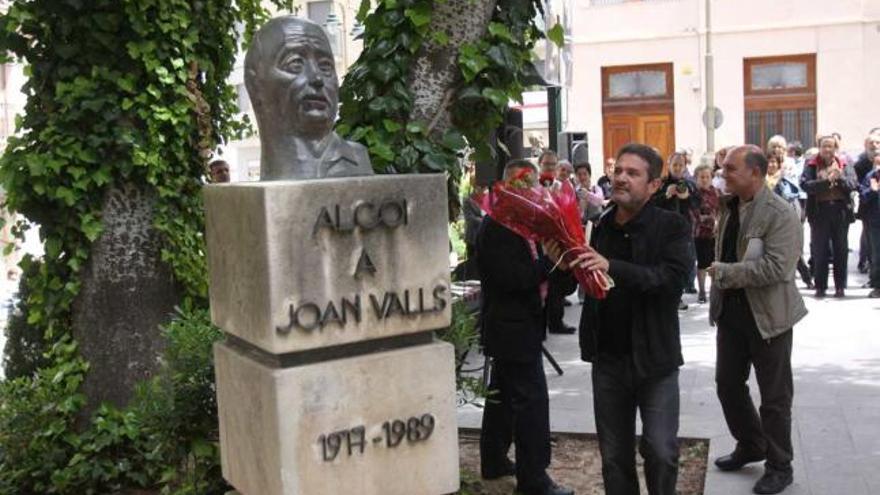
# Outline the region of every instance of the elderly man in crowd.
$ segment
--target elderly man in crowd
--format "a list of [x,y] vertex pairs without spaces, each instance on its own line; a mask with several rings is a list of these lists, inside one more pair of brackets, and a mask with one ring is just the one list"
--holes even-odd
[[[880,129],[874,128],[865,139],[865,150],[858,158],[854,166],[854,168],[859,184],[862,184],[865,178],[874,168],[873,164],[874,158],[880,151]],[[859,272],[864,273],[868,273],[872,258],[868,232],[869,232],[869,222],[867,218],[868,213],[864,210],[867,204],[865,201],[861,201],[859,207],[859,216],[862,220],[863,226],[862,234],[860,240],[858,267]]]
[[[547,332],[555,334],[573,334],[577,329],[564,323],[563,319],[564,315],[564,309],[567,304],[566,297],[572,290],[566,291],[557,281],[551,280],[549,285],[545,311]],[[543,184],[547,187],[551,187],[555,188],[560,187],[562,183],[559,179],[560,165],[560,161],[556,153],[551,150],[546,150],[539,156],[539,164],[541,175],[554,178],[552,184]]]
[[829,253],[833,262],[834,273],[835,297],[844,298],[847,281],[847,269],[848,247],[847,240],[849,225],[853,220],[851,192],[858,190],[858,181],[853,168],[837,155],[839,149],[838,140],[830,135],[820,137],[817,141],[819,148],[818,154],[806,162],[801,179],[801,188],[807,192],[806,214],[811,230],[810,252],[814,261],[815,273],[814,281],[817,298],[824,298],[827,292]]
[[[726,157],[723,168],[726,185],[732,197],[722,203],[715,263],[708,270],[713,279],[710,318],[718,326],[716,374],[717,392],[729,430],[737,442],[734,452],[715,460],[716,466],[725,471],[737,470],[749,463],[765,460],[765,473],[754,486],[754,492],[760,494],[777,494],[793,482],[791,428],[791,412],[793,393],[791,359],[793,326],[806,314],[806,309],[794,281],[794,272],[803,243],[803,234],[797,212],[784,200],[765,186],[768,162],[760,148],[750,145],[733,149]],[[753,404],[747,382],[753,365],[761,397],[760,414]]]
[[869,285],[872,289],[868,298],[880,298],[880,153],[874,153],[873,158],[872,169],[866,174],[860,186],[861,210],[864,227],[867,232],[871,251],[871,265]]

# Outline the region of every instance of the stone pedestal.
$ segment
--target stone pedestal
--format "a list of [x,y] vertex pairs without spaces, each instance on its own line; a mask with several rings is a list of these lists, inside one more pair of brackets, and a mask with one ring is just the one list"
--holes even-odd
[[330,493],[369,495],[443,495],[459,490],[454,355],[451,345],[433,341],[433,330],[450,325],[451,314],[445,177],[438,175],[368,177],[288,182],[269,182],[208,186],[205,193],[212,321],[229,335],[226,342],[215,345],[215,356],[223,475],[243,495],[310,495]]
[[452,347],[446,343],[436,343],[289,368],[272,368],[225,344],[217,344],[215,351],[221,431],[223,474],[242,494],[320,494],[401,495],[454,493],[458,488],[458,452],[454,381],[442,378],[454,376]]

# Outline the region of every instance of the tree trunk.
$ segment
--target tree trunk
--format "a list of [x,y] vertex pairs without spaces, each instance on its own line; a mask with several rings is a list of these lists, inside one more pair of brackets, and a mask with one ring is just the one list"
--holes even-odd
[[159,234],[152,226],[156,196],[131,183],[109,189],[105,196],[102,211],[103,233],[93,245],[89,261],[83,271],[81,291],[73,306],[73,331],[83,357],[91,364],[82,388],[88,403],[81,416],[83,420],[104,401],[124,407],[132,397],[136,383],[152,376],[158,367],[158,359],[164,346],[159,326],[169,321],[181,294],[180,287],[174,282],[171,270],[161,259]]
[[451,128],[451,123],[448,105],[461,76],[457,61],[460,45],[478,40],[486,32],[496,4],[495,0],[447,0],[434,3],[429,32],[444,32],[448,37],[448,43],[441,45],[433,41],[427,41],[423,46],[411,70],[408,85],[413,94],[413,110],[410,120],[427,122],[432,134],[440,136]]

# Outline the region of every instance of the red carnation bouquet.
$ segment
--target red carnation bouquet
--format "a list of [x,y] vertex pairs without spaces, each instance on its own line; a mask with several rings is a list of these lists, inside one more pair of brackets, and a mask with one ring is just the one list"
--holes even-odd
[[[522,169],[508,181],[496,183],[490,192],[476,194],[474,199],[488,215],[501,224],[524,238],[538,242],[557,241],[563,250],[562,261],[569,263],[579,255],[593,249],[587,245],[576,195],[569,181],[563,181],[560,187],[546,188],[539,185],[531,185],[528,176],[532,171],[528,169]],[[589,297],[596,299],[604,299],[607,292],[615,285],[607,273],[597,270],[589,270],[579,267],[572,267],[573,273],[581,286]]]

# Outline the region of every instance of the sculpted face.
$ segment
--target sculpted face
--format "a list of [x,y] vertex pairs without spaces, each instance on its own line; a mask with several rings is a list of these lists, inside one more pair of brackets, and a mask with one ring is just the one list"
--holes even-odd
[[255,109],[264,113],[273,120],[272,124],[294,135],[320,138],[330,131],[336,117],[338,104],[338,82],[333,55],[326,34],[318,25],[292,17],[283,17],[272,20],[258,33],[257,38],[260,45],[258,59],[247,65],[255,82],[263,108],[255,103]]

